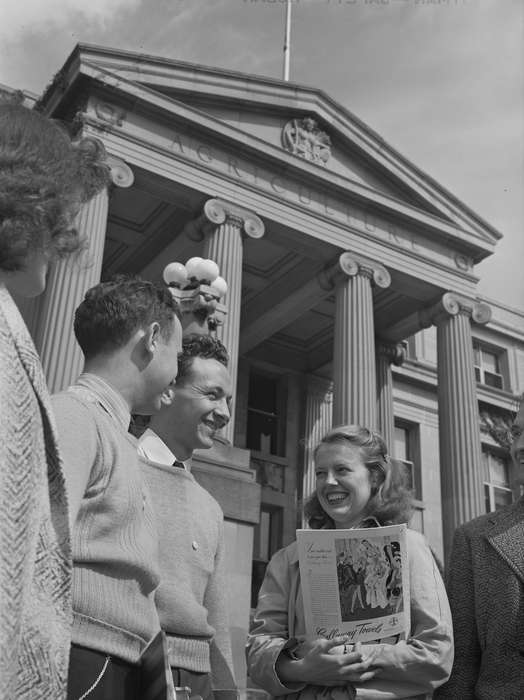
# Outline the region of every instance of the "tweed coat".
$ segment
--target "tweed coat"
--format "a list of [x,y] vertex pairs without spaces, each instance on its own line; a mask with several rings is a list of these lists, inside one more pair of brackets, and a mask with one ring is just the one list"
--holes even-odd
[[448,592],[453,618],[455,642],[455,659],[450,680],[434,694],[437,700],[522,700],[524,696],[524,498],[515,504],[473,520],[456,530],[448,576]]
[[66,696],[71,617],[71,562],[66,492],[48,394],[40,361],[30,336],[17,307],[4,286],[0,283],[0,699],[5,700],[63,700]]

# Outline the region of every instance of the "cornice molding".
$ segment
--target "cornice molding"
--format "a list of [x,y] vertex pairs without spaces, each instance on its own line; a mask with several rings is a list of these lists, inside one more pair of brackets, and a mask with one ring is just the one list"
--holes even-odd
[[[396,177],[438,210],[437,202],[441,199],[440,216],[433,215],[420,208],[409,204],[296,157],[246,132],[227,125],[206,113],[139,83],[137,77],[126,77],[129,72],[137,69],[143,57],[127,52],[113,51],[79,44],[62,69],[62,87],[53,90],[53,84],[41,99],[47,111],[56,109],[73,82],[82,75],[108,87],[128,94],[128,98],[138,102],[142,99],[151,107],[174,113],[180,118],[187,120],[194,126],[237,141],[246,151],[253,150],[284,162],[289,171],[313,175],[319,184],[325,179],[327,186],[351,192],[378,207],[414,221],[418,226],[438,233],[446,239],[454,240],[456,246],[468,252],[477,262],[493,252],[494,244],[501,234],[483,220],[385,143],[383,139],[341,106],[319,90],[298,86],[301,92],[313,99],[313,104],[296,105],[296,96],[285,109],[294,111],[299,108],[314,113],[351,142],[359,135],[362,149],[371,149],[368,158],[391,175],[392,161],[398,161]],[[222,78],[222,87],[226,89],[224,81],[232,80],[236,74],[187,64],[185,68],[215,75],[215,79]],[[290,85],[275,81],[270,90],[275,96],[275,107],[282,111],[286,107],[278,101],[278,90],[289,96]],[[175,70],[181,64],[164,59],[153,59]],[[251,88],[264,79],[249,75]],[[319,113],[319,104],[331,107],[326,114]],[[101,54],[115,57],[114,61],[96,59]],[[237,74],[243,78],[242,86],[245,91],[245,75]],[[195,92],[194,72],[191,85]],[[449,213],[454,209],[458,210],[454,216]],[[268,103],[267,94],[263,103]],[[122,54],[122,60],[116,60]]]
[[[281,112],[286,110],[295,114],[297,110],[312,113],[360,149],[364,155],[412,190],[443,214],[461,225],[471,226],[479,235],[497,240],[503,235],[456,197],[391,146],[377,133],[350,111],[319,88],[287,82],[270,78],[152,56],[80,43],[74,51],[79,58],[133,81],[146,83],[147,79],[157,87],[164,86],[215,99],[222,92],[226,100],[232,102],[240,100],[254,106],[267,105],[270,94],[274,108]],[[195,79],[196,73],[201,77],[200,81]]]

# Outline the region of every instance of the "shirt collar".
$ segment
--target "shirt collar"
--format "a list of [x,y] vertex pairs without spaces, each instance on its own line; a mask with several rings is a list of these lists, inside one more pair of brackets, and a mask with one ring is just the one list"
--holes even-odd
[[[138,448],[140,455],[149,460],[164,465],[172,466],[177,458],[160,437],[151,429],[147,428],[138,441]],[[187,462],[178,461],[183,465],[185,470],[189,471]]]
[[97,398],[102,407],[120,424],[123,429],[127,432],[130,424],[131,416],[128,404],[120,393],[113,387],[99,376],[91,373],[83,373],[78,379],[76,384],[89,389]]

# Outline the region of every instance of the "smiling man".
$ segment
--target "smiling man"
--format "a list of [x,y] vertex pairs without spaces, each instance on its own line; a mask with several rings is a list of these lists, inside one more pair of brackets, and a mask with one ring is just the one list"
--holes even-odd
[[235,689],[226,607],[226,588],[224,561],[223,513],[215,499],[195,481],[189,470],[193,450],[212,448],[214,434],[229,422],[232,387],[227,365],[229,356],[221,342],[209,336],[191,335],[183,340],[183,351],[178,360],[178,374],[172,402],[152,418],[149,427],[139,440],[139,453],[145,460],[146,479],[149,485],[159,526],[161,581],[156,597],[161,625],[167,635],[169,655],[175,686],[189,686],[192,695],[211,700],[216,692]]

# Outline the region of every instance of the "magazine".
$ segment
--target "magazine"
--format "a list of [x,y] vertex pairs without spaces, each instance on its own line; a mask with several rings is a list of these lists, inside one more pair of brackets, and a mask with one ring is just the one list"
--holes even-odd
[[409,564],[406,541],[407,524],[361,529],[297,530],[297,541],[307,637],[314,638],[320,636],[331,639],[339,635],[346,635],[352,643],[358,642],[383,641],[393,643],[408,636],[410,624]]

